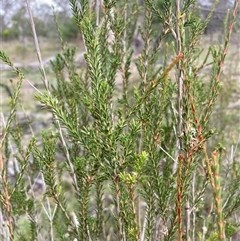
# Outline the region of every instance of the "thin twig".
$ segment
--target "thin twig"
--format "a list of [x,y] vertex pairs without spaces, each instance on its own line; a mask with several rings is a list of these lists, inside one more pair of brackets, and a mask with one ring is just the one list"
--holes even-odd
[[95,6],[96,18],[96,26],[99,26],[100,18],[100,12],[101,4],[101,0],[96,0]]
[[158,147],[169,157],[175,162],[177,162],[168,152],[159,145]]
[[44,84],[46,89],[49,93],[50,94],[49,88],[48,84],[49,84],[47,79],[43,63],[41,55],[41,53],[40,49],[37,35],[35,25],[33,18],[32,11],[30,5],[29,0],[26,0],[27,8],[30,19],[30,22],[32,30],[33,38],[34,38],[34,42],[38,59],[40,65],[40,69],[42,72]]
[[42,206],[42,207],[50,223],[50,233],[51,241],[54,241],[53,223],[53,222],[57,208],[57,204],[55,204],[55,206],[53,210],[52,211],[50,204],[48,196],[46,199],[47,201],[47,208],[46,208],[43,203]]
[[24,80],[37,92],[42,95],[43,94],[39,89],[34,86],[34,84],[32,84],[29,80],[25,78]]

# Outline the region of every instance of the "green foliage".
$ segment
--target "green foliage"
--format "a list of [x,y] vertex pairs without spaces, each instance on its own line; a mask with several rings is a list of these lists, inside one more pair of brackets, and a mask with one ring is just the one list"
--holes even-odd
[[[70,1],[77,28],[83,37],[83,43],[86,51],[84,55],[86,66],[80,70],[75,63],[76,49],[68,46],[64,41],[73,26],[71,22],[65,34],[61,26],[57,26],[63,50],[50,62],[57,81],[51,85],[47,82],[44,69],[40,71],[45,82],[46,92],[38,91],[35,98],[52,117],[51,127],[23,144],[23,133],[16,114],[22,82],[25,78],[21,71],[16,68],[4,52],[0,52],[0,59],[12,68],[19,79],[14,90],[10,103],[10,112],[3,130],[1,141],[1,184],[0,201],[3,205],[7,222],[7,234],[5,240],[53,240],[160,240],[179,240],[197,238],[207,240],[226,240],[236,231],[237,222],[232,222],[234,215],[239,215],[240,169],[239,163],[234,160],[229,166],[225,164],[224,147],[220,145],[209,145],[215,134],[212,130],[211,117],[214,113],[220,89],[221,76],[231,33],[226,32],[226,40],[223,46],[210,46],[203,60],[199,42],[207,23],[200,20],[195,13],[195,1],[184,1],[180,9],[174,1],[156,2],[147,0],[144,9],[144,24],[139,28],[144,44],[142,51],[134,61],[131,43],[134,33],[130,31],[135,26],[142,9],[133,10],[136,4],[126,1],[118,6],[117,1],[105,1],[101,10],[90,6],[88,1]],[[153,30],[154,17],[158,18],[162,25],[160,35]],[[17,163],[13,180],[8,172],[9,163]],[[131,65],[136,65],[137,72],[137,83],[132,81]],[[40,179],[44,184],[40,193],[33,189]],[[224,183],[221,178],[227,174],[233,177],[232,182]],[[171,35],[172,43],[166,44],[162,41],[167,35]],[[211,71],[206,80],[200,71]],[[10,146],[13,142],[16,149],[14,157]],[[234,21],[234,14],[229,24]],[[160,11],[158,4],[162,6]]]
[[78,30],[77,25],[74,19],[72,18],[68,18],[59,26],[60,28],[60,30],[65,41],[66,40],[76,39],[79,33]]
[[3,40],[6,41],[17,39],[19,35],[19,30],[13,27],[12,28],[6,29],[2,31],[1,35]]

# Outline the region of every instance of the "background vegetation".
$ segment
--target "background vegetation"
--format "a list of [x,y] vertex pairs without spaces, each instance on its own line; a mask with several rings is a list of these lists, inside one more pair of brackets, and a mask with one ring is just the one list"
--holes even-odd
[[[2,37],[4,41],[18,38],[21,42],[17,51],[21,58],[7,45],[0,52],[1,61],[5,64],[1,78],[2,96],[0,159],[1,183],[0,196],[2,225],[0,232],[1,240],[178,240],[239,240],[238,228],[240,224],[239,213],[240,174],[239,153],[239,53],[236,54],[238,29],[233,27],[237,21],[238,1],[231,3],[229,12],[221,4],[213,3],[203,19],[197,2],[192,0],[178,1],[102,1],[70,0],[68,4],[64,1],[56,2],[54,15],[47,4],[31,10],[28,0],[25,5],[14,6],[7,0],[5,10],[15,14],[2,14]],[[203,35],[217,13],[222,13],[220,32],[212,33],[212,40]],[[34,55],[28,55],[29,49],[37,55],[39,63],[33,63]],[[27,38],[33,35],[33,43]],[[38,44],[45,47],[41,52]],[[13,63],[19,60],[25,59],[20,63]]]

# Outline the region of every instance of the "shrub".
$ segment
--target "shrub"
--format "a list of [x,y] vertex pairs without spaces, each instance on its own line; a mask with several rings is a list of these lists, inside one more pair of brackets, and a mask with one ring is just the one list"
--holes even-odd
[[19,35],[19,30],[16,28],[10,28],[3,30],[2,34],[0,35],[2,35],[2,39],[5,41],[13,40],[18,39]]
[[[128,2],[104,1],[101,15],[98,7],[94,13],[86,0],[80,1],[81,7],[77,1],[70,0],[75,20],[84,40],[86,69],[78,69],[75,62],[76,48],[68,47],[59,35],[63,50],[51,63],[56,79],[56,86],[49,86],[43,65],[41,71],[46,90],[43,94],[39,89],[36,98],[48,112],[52,114],[52,126],[41,133],[40,146],[35,136],[23,144],[22,128],[18,124],[16,113],[21,84],[25,78],[19,69],[15,68],[5,53],[1,51],[0,58],[13,69],[19,78],[10,103],[11,109],[2,134],[1,145],[2,156],[0,164],[2,189],[0,195],[7,224],[3,234],[4,240],[176,240],[227,240],[235,231],[240,218],[234,221],[234,215],[239,215],[239,163],[235,160],[225,166],[225,148],[221,144],[212,146],[208,144],[215,135],[210,121],[220,88],[221,76],[235,17],[238,1],[236,1],[223,46],[210,46],[203,60],[198,44],[211,15],[203,22],[194,13],[195,1],[185,0],[180,7],[180,1],[167,1],[164,10],[159,11],[151,0],[145,1],[145,12],[144,25],[140,30],[145,45],[142,51],[133,64],[133,52],[131,45],[139,11],[134,4]],[[153,14],[157,16],[163,24],[161,35],[152,31]],[[38,177],[42,177],[44,181],[42,185],[44,193],[37,197],[35,190],[40,178],[36,178],[35,170],[39,170]],[[131,64],[136,65],[138,72],[137,82],[132,83]],[[174,42],[164,45],[162,41],[170,33]],[[15,175],[10,176],[8,166],[13,162]],[[205,79],[201,73],[208,68],[212,72]],[[15,147],[14,163],[10,146],[12,142]],[[39,48],[35,40],[37,53],[42,64]],[[224,183],[224,176],[229,176],[232,180]]]

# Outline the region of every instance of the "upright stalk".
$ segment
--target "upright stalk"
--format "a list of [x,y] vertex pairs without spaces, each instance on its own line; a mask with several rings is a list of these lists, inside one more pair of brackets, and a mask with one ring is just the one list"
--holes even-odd
[[[183,80],[181,66],[182,60],[176,64],[177,66],[177,74],[176,72],[178,90],[177,97],[177,102],[178,120],[177,133],[178,135],[176,145],[175,160],[177,160],[180,152],[182,148],[182,142],[181,138],[182,130],[182,100]],[[174,35],[176,44],[176,51],[178,54],[183,52],[182,45],[182,38],[180,28],[181,23],[182,25],[181,8],[181,2],[180,0],[176,0],[176,19],[177,17],[176,27]],[[173,173],[175,173],[177,169],[177,161],[173,166]]]
[[[182,198],[183,194],[182,192],[184,191],[182,185],[182,170],[184,163],[183,163],[185,158],[184,157],[181,152],[183,148],[182,137],[182,127],[183,123],[182,114],[182,101],[183,95],[182,97],[183,87],[183,77],[182,66],[183,60],[180,60],[177,64],[177,74],[176,72],[178,90],[177,95],[177,110],[178,114],[177,133],[178,134],[176,144],[175,160],[178,160],[178,163],[174,162],[173,167],[173,172],[174,174],[177,170],[177,204],[178,226],[178,240],[181,241],[183,240],[182,225]],[[176,14],[175,12],[176,20],[175,36],[176,48],[176,52],[179,53],[183,53],[183,43],[184,33],[182,28],[183,22],[183,18],[181,15],[181,0],[176,0]],[[178,165],[178,169],[177,167],[176,165]]]

